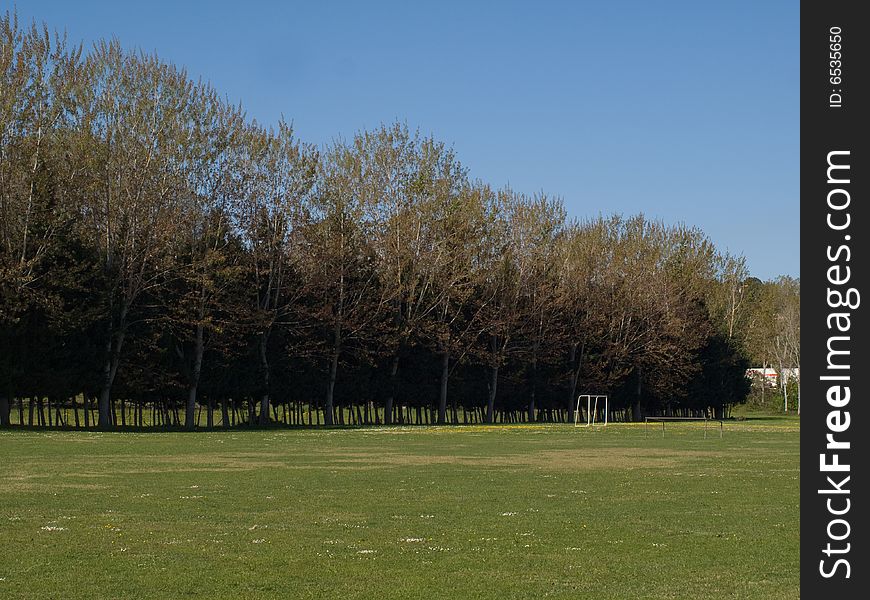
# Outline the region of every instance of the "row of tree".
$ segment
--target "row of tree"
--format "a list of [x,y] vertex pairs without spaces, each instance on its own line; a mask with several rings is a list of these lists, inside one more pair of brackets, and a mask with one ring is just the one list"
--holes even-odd
[[695,228],[616,216],[580,221],[567,219],[561,200],[542,194],[531,196],[471,180],[451,147],[394,123],[318,149],[299,140],[285,121],[274,128],[259,125],[210,87],[152,55],[124,51],[117,41],[96,43],[88,53],[39,26],[21,27],[9,13],[0,20],[0,422],[8,425],[12,409],[49,401],[57,407],[84,405],[87,424],[93,401],[101,428],[126,423],[129,405],[136,425],[148,409],[192,429],[205,409],[207,424],[240,422],[265,424],[281,415],[290,423],[381,422],[438,422],[572,419],[575,398],[583,392],[609,393],[615,417],[638,419],[646,412],[721,412],[746,398],[748,358],[792,364],[799,341],[783,334],[786,297],[798,297],[797,281],[763,282],[749,278],[743,260],[720,252]]

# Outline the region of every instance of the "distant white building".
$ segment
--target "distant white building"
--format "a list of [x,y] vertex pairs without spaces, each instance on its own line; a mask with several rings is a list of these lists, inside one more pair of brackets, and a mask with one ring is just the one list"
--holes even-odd
[[799,382],[800,378],[800,371],[799,367],[795,368],[783,368],[781,374],[771,367],[764,368],[758,367],[752,368],[746,370],[746,377],[751,379],[754,382],[764,381],[766,386],[771,387],[777,387],[780,383],[780,376],[785,379],[786,384],[790,384],[794,382]]
[[778,384],[778,378],[779,376],[776,370],[771,367],[764,368],[759,367],[757,368],[749,368],[746,372],[746,377],[750,379],[754,382],[763,382],[768,387],[776,387]]

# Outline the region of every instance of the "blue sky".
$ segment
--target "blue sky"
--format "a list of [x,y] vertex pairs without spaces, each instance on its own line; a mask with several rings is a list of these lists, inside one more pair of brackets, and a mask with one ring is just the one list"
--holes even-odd
[[[466,2],[282,2],[213,0],[209,2],[113,2],[30,0],[16,3],[20,18],[42,20],[86,44],[115,34],[125,46],[157,51],[162,58],[186,67],[191,76],[209,80],[233,101],[242,101],[250,117],[272,124],[283,114],[305,141],[321,144],[398,118],[453,145],[473,177],[531,193],[543,190],[562,197],[571,216],[642,212],[651,217],[700,226],[719,247],[745,256],[754,276],[799,275],[799,2]],[[1,8],[15,8],[15,3],[0,1]]]

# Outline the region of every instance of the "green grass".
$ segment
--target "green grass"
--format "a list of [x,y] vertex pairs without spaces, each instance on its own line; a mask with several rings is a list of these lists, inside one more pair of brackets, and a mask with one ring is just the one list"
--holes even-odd
[[279,430],[200,433],[123,433],[0,431],[0,596],[4,598],[374,598],[381,599],[484,598],[769,598],[799,598],[799,428],[794,419],[727,423],[724,437],[704,439],[699,424],[669,425],[665,434],[642,426],[613,425],[604,430],[581,430],[559,425],[535,426],[343,430]]

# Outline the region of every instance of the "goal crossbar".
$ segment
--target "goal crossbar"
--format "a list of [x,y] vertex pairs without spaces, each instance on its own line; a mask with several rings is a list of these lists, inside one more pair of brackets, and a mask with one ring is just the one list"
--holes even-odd
[[[607,395],[601,394],[583,394],[578,396],[574,414],[575,422],[575,427],[589,427],[595,424],[598,408],[599,399],[603,399],[604,407],[604,417],[603,426],[607,426],[609,411],[609,399]],[[581,401],[586,398],[586,424],[580,424],[580,413]]]

